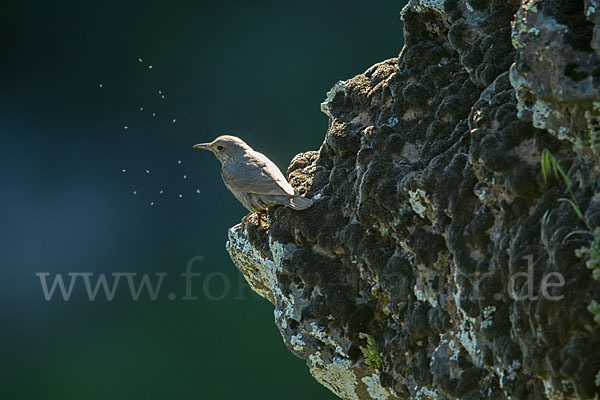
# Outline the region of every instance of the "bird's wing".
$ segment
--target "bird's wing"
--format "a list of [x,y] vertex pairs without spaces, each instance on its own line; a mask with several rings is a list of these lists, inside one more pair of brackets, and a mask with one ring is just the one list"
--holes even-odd
[[221,170],[223,181],[231,188],[248,193],[267,195],[294,195],[294,190],[274,163],[261,153],[253,151],[249,153],[242,159],[226,163]]

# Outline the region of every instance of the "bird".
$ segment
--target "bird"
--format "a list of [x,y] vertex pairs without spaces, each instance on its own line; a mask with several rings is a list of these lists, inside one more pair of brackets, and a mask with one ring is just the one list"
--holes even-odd
[[193,148],[211,151],[222,164],[221,175],[226,186],[245,208],[252,212],[260,213],[273,206],[282,205],[295,210],[303,210],[309,208],[313,203],[311,199],[299,196],[288,182],[277,166],[267,157],[261,153],[254,150],[241,139],[234,136],[225,135],[217,137],[212,142],[196,144]]

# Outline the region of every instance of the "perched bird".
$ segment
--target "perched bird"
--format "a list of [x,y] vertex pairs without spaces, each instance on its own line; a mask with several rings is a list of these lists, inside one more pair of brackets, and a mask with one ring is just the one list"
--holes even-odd
[[282,173],[275,164],[264,155],[254,150],[242,140],[234,136],[225,135],[217,138],[209,143],[195,144],[193,148],[208,150],[212,152],[222,164],[221,175],[226,186],[241,203],[246,208],[252,212],[261,212],[274,205],[282,205],[297,210],[303,210],[309,208],[312,204],[312,200],[297,195]]

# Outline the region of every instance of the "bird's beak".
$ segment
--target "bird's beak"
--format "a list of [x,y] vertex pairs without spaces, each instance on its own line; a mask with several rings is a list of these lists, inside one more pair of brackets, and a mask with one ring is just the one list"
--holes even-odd
[[211,151],[210,144],[211,143],[202,143],[198,144],[195,144],[193,147],[193,148],[198,149],[202,149],[206,150]]

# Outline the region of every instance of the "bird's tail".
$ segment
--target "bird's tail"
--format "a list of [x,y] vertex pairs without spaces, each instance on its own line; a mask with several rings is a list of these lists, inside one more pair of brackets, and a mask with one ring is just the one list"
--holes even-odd
[[286,206],[295,210],[302,210],[307,209],[312,206],[313,203],[311,199],[299,196],[277,196],[276,200],[281,204]]

